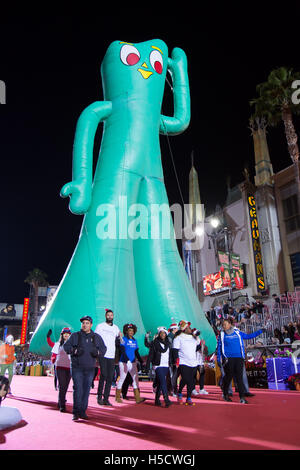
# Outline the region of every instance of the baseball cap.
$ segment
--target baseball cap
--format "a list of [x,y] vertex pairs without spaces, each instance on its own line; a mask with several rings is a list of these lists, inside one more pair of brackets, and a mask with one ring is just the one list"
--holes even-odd
[[61,332],[61,334],[62,334],[66,333],[71,334],[71,331],[69,327],[64,327]]
[[93,321],[91,317],[87,315],[85,316],[81,318],[80,317],[80,322],[84,322],[82,321],[86,320],[90,322],[93,323]]

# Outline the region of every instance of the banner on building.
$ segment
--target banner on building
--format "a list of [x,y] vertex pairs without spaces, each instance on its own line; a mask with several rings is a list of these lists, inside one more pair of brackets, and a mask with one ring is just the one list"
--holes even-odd
[[226,253],[221,251],[218,251],[218,259],[220,268],[220,272],[222,280],[222,286],[225,287],[230,287],[231,285],[230,264],[229,254]]
[[192,284],[192,262],[191,255],[192,257],[191,250],[191,243],[190,241],[186,241],[183,245],[183,249],[184,265],[186,271],[189,279]]
[[223,281],[220,270],[218,272],[203,276],[203,289],[204,295],[210,295],[220,293],[220,292],[228,290],[228,286],[223,286]]
[[252,242],[253,253],[255,269],[256,283],[257,288],[258,292],[263,292],[266,288],[263,267],[262,255],[258,225],[256,205],[255,199],[253,195],[248,195],[248,205],[250,221],[250,230]]
[[28,320],[29,304],[29,298],[24,298],[23,312],[22,323],[21,334],[20,341],[20,345],[25,344],[26,342],[26,337]]
[[[218,251],[218,258],[222,280],[222,287],[230,287],[238,289],[244,289],[244,274],[242,266],[240,260],[240,255],[233,253],[228,254],[222,251]],[[230,259],[231,261],[231,270],[230,267]]]
[[232,287],[236,288],[237,289],[243,289],[244,287],[244,271],[240,261],[240,257],[238,254],[232,253],[231,256],[231,265],[232,263],[231,277]]

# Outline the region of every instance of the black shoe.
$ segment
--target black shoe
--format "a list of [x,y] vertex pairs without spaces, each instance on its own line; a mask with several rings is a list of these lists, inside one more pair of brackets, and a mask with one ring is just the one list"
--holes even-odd
[[244,396],[248,397],[252,397],[256,395],[250,392],[247,392],[247,394],[246,392]]
[[160,391],[158,391],[160,392],[156,391],[155,398],[155,406],[157,406],[161,407],[162,405],[160,401],[160,393],[161,395]]
[[243,398],[241,398],[240,401],[240,403],[244,404],[248,404],[248,401]]
[[108,401],[110,400],[107,400],[103,399],[103,405],[110,406],[112,407],[113,405]]
[[164,395],[165,407],[168,408],[172,403],[169,399],[168,395]]
[[75,421],[77,421],[79,419],[79,415],[77,414],[73,414],[72,420]]
[[104,402],[102,398],[98,396],[97,398],[97,402],[100,406],[104,404]]
[[87,413],[83,413],[79,415],[80,418],[86,420],[88,420],[89,419],[87,415],[85,414]]
[[231,398],[227,395],[223,395],[223,399],[228,402],[232,402]]
[[61,406],[60,408],[60,412],[66,412],[66,410],[65,406]]

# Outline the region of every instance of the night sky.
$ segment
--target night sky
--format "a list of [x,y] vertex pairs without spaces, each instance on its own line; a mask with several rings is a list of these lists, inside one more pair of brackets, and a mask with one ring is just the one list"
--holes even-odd
[[[247,165],[253,178],[254,174],[253,144],[248,122],[251,111],[248,101],[256,96],[255,85],[266,80],[272,68],[285,65],[299,71],[300,15],[296,8],[273,10],[271,15],[253,7],[231,11],[213,6],[210,11],[199,10],[161,16],[157,13],[141,14],[138,19],[125,11],[117,16],[92,11],[90,17],[43,13],[39,16],[4,16],[0,18],[0,79],[6,83],[7,104],[0,106],[1,210],[0,254],[1,265],[0,284],[0,302],[22,303],[29,290],[24,280],[29,270],[38,267],[47,273],[50,284],[59,284],[77,243],[83,216],[73,215],[68,208],[69,199],[60,198],[59,193],[62,186],[72,178],[72,149],[76,122],[83,109],[94,101],[103,99],[100,72],[100,65],[108,45],[115,40],[138,42],[159,38],[165,41],[169,49],[169,56],[173,47],[181,47],[187,53],[191,95],[192,116],[189,129],[179,136],[169,137],[184,202],[188,204],[188,177],[191,165],[190,155],[194,150],[194,163],[199,176],[201,198],[208,212],[213,211],[217,203],[223,204],[226,197],[226,180],[229,176],[231,187],[243,180],[242,170]],[[271,158],[275,173],[291,164],[282,125],[267,132]],[[166,186],[170,203],[182,203],[166,138],[161,136],[161,146]],[[170,114],[172,107],[172,96],[167,83],[162,113]],[[96,135],[94,158],[96,164],[102,132],[101,124]],[[298,117],[295,121],[297,133],[300,128]]]

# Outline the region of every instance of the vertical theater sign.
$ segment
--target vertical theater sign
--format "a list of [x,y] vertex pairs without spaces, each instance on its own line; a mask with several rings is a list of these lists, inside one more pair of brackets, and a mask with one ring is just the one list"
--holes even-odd
[[259,231],[257,217],[256,201],[253,195],[248,195],[248,206],[250,222],[250,229],[252,244],[254,260],[255,271],[257,291],[262,293],[266,288],[263,268],[262,257],[262,253],[261,248]]
[[22,325],[21,332],[20,345],[25,344],[26,342],[27,327],[28,321],[29,303],[29,298],[24,298],[23,310]]

